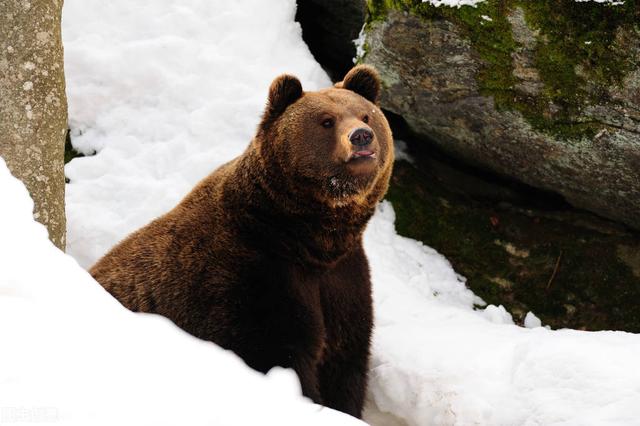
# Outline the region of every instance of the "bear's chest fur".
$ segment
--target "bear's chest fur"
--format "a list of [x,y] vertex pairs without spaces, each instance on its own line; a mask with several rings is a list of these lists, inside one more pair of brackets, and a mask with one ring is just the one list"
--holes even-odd
[[255,334],[254,342],[260,353],[254,368],[267,371],[271,365],[258,365],[268,348],[307,354],[317,363],[341,348],[350,332],[361,327],[366,335],[371,325],[371,289],[367,261],[362,248],[358,246],[333,265],[311,268],[268,256],[250,265],[241,274],[237,284],[229,288],[229,298],[238,301],[234,314],[234,335],[230,336],[229,345],[232,350],[238,337]]

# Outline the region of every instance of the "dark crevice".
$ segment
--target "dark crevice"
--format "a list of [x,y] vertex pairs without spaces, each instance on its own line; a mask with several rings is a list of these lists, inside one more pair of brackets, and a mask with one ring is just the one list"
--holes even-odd
[[[366,0],[297,0],[297,7],[296,20],[301,24],[303,39],[316,59],[334,81],[339,81],[353,65],[353,58],[357,55],[353,41],[357,37],[365,21],[366,13]],[[338,9],[339,13],[335,13]]]

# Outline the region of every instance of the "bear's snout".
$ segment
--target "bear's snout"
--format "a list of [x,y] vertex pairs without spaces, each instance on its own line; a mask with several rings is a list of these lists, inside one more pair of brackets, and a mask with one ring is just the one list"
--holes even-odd
[[374,136],[372,131],[366,128],[358,128],[353,130],[349,133],[348,138],[351,143],[356,146],[361,147],[368,145],[373,141]]

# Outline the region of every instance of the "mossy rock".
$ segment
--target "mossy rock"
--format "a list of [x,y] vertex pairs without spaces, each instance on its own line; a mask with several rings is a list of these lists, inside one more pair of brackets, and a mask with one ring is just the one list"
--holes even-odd
[[640,6],[633,0],[620,5],[568,0],[487,0],[474,7],[438,7],[416,0],[374,0],[370,2],[363,62],[376,66],[384,79],[382,107],[402,116],[420,138],[439,147],[462,161],[561,195],[573,205],[640,229]]

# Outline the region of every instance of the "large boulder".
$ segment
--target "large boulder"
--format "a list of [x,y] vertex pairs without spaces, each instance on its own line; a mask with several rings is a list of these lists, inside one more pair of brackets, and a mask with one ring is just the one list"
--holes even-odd
[[[370,0],[359,61],[375,65],[383,76],[385,87],[382,102],[384,108],[403,117],[415,135],[436,144],[446,152],[466,162],[539,188],[559,193],[574,205],[640,229],[640,28],[640,8],[633,1],[617,4],[568,0],[489,0],[470,6],[454,8],[413,0]],[[343,46],[361,26],[362,15],[346,10],[361,10],[364,0],[349,0],[314,9],[315,27],[302,20],[306,37],[322,40],[321,44],[309,46],[325,67],[336,70],[336,63],[346,63],[352,52]],[[301,0],[300,5],[315,2]]]
[[620,5],[550,0],[489,0],[472,7],[438,7],[417,1],[370,1],[362,61],[378,67],[385,85],[381,106],[403,117],[413,131],[458,158],[534,186],[559,193],[574,205],[640,229],[640,28],[640,10],[633,1]]

